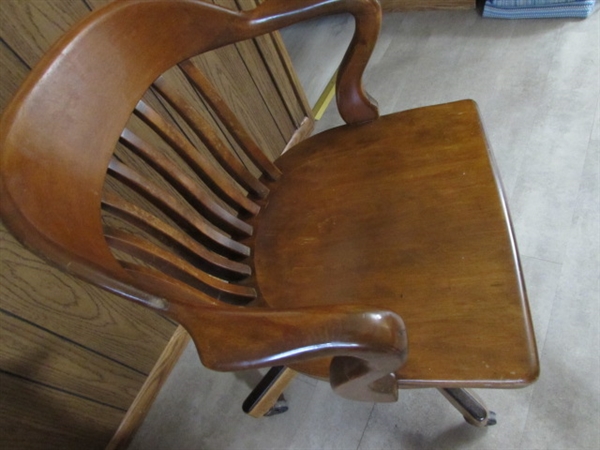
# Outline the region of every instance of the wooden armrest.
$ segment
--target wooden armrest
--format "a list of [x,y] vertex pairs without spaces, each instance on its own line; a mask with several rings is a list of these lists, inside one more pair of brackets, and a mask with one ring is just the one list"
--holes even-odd
[[378,118],[378,109],[376,101],[369,96],[362,88],[362,75],[376,43],[381,23],[381,8],[378,0],[304,0],[300,1],[280,0],[267,0],[249,13],[252,19],[252,26],[261,29],[260,33],[264,33],[290,25],[297,22],[321,16],[343,13],[349,13],[354,16],[356,23],[355,31],[350,45],[342,61],[338,72],[336,86],[336,96],[339,112],[344,121],[349,124],[369,121]]
[[390,311],[379,311],[357,306],[334,306],[278,310],[256,308],[186,307],[176,312],[177,319],[188,330],[198,349],[203,364],[211,369],[227,371],[292,364],[315,358],[333,357],[330,369],[330,384],[339,395],[356,400],[373,401],[397,401],[397,384],[394,372],[405,362],[407,355],[407,341],[404,325],[400,317]]
[[330,367],[330,383],[335,392],[344,397],[364,401],[389,402],[397,400],[397,385],[395,373],[405,362],[408,352],[406,331],[402,319],[394,312],[352,305],[341,305],[299,308],[286,310],[226,305],[195,290],[157,271],[123,263],[125,269],[139,288],[155,293],[155,308],[184,326],[196,344],[202,363],[209,368],[221,371],[229,371],[294,364],[314,359],[333,357]]

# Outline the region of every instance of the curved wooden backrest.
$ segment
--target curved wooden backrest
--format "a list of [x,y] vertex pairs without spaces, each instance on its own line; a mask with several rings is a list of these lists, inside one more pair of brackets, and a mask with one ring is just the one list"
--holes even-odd
[[[189,57],[320,15],[348,12],[356,17],[356,31],[338,74],[338,108],[349,124],[376,119],[378,110],[361,88],[361,77],[376,40],[381,16],[377,0],[269,0],[251,11],[235,12],[196,0],[119,0],[91,14],[58,41],[30,74],[0,120],[0,212],[6,225],[26,246],[68,272],[174,318],[189,330],[204,364],[216,370],[233,370],[298,362],[315,357],[333,357],[330,382],[337,391],[350,398],[388,401],[397,399],[397,383],[392,373],[406,360],[407,346],[403,321],[392,312],[345,305],[291,311],[233,307],[225,303],[246,304],[258,296],[251,282],[251,249],[243,241],[253,235],[252,221],[268,191],[262,179],[277,180],[281,172],[263,153]],[[214,111],[214,116],[200,112],[161,74],[173,67]],[[218,119],[228,136],[211,125]],[[235,155],[223,140],[234,142]]]
[[[57,42],[30,75],[5,111],[0,125],[2,217],[9,229],[27,246],[69,272],[153,308],[168,309],[163,296],[146,288],[162,282],[167,287],[176,278],[198,289],[198,299],[207,304],[219,304],[218,299],[242,304],[256,297],[255,290],[241,281],[250,274],[250,266],[243,261],[252,251],[240,241],[254,232],[246,219],[258,213],[261,199],[269,193],[259,178],[278,179],[280,171],[258,148],[208,81],[188,58],[225,45],[254,37],[317,15],[349,12],[356,17],[356,31],[339,73],[338,104],[343,117],[350,123],[374,119],[378,111],[361,88],[361,76],[376,39],[381,16],[375,0],[270,0],[249,12],[235,12],[196,0],[132,0],[115,2],[91,14]],[[200,114],[160,75],[176,64],[218,117],[242,151],[245,165],[227,149],[208,121]],[[142,97],[152,84],[166,108],[179,114],[194,137],[164,118]],[[166,157],[153,142],[144,141],[134,130],[141,124],[152,129],[158,143],[172,148],[174,157]],[[150,167],[172,187],[162,187],[135,169],[138,162]],[[125,191],[149,204],[147,209],[140,208],[119,194]],[[202,141],[212,156],[206,157],[194,149],[193,140]],[[142,239],[127,226],[143,230],[151,239]],[[116,260],[113,251],[130,255],[122,263]],[[138,122],[129,128],[132,110]],[[184,162],[189,170],[181,171],[176,162]],[[102,210],[112,218],[103,224]],[[160,271],[151,270],[146,265],[158,267]],[[105,180],[114,188],[106,190]],[[112,227],[114,217],[121,221]]]

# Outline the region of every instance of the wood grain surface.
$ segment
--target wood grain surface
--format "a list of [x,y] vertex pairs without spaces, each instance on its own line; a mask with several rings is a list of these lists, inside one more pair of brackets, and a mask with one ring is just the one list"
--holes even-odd
[[47,386],[67,391],[75,395],[103,400],[106,403],[122,409],[128,408],[145,377],[144,373],[137,371],[99,354],[92,353],[86,348],[72,341],[67,341],[61,335],[52,334],[32,323],[25,322],[14,316],[0,312],[0,338],[2,342],[2,370],[25,379],[34,380]]
[[178,327],[161,356],[148,376],[135,399],[131,404],[124,418],[106,448],[106,450],[120,449],[126,449],[129,443],[136,431],[142,423],[169,374],[179,359],[179,357],[190,341],[190,337],[182,327]]
[[[2,386],[11,392],[3,396],[0,407],[2,435],[0,443],[16,448],[39,448],[44,434],[48,435],[47,448],[102,448],[108,441],[167,344],[176,326],[171,320],[124,301],[109,293],[53,268],[21,246],[6,230],[2,223],[0,231],[0,317],[4,342],[0,355],[0,370],[10,381]],[[285,51],[275,38],[265,36],[260,43],[250,41],[198,58],[198,65],[212,69],[207,74],[233,110],[246,121],[250,132],[273,160],[281,152],[310,111],[300,103],[302,91],[294,83],[290,62],[284,58]],[[109,4],[110,0],[6,0],[0,9],[0,76],[0,112],[4,109],[31,69],[49,48],[65,31],[95,8]],[[165,76],[214,127],[224,141],[242,154],[234,140],[207,108],[179,71],[175,69]],[[150,90],[143,98],[172,125],[191,137],[192,133],[182,119]],[[131,129],[172,159],[178,158],[168,153],[168,146],[137,119],[128,124]],[[157,183],[162,181],[141,159],[129,156],[120,145],[116,154]],[[71,417],[67,407],[76,411],[84,407],[98,421],[86,423],[71,419],[70,429],[66,430],[60,416]],[[27,392],[56,402],[56,411],[44,407],[28,410],[24,408]],[[118,193],[130,201],[148,203],[130,190],[119,187]],[[223,1],[224,5],[237,8],[235,1]],[[244,95],[248,98],[246,103],[239,101]],[[196,146],[203,148],[202,143],[195,139]],[[160,386],[156,378],[151,384]],[[270,114],[271,107],[279,113]],[[247,107],[256,102],[256,108]]]
[[78,396],[67,395],[61,390],[52,388],[1,372],[0,377],[0,393],[3,405],[8,404],[11,408],[1,407],[0,412],[1,425],[0,430],[0,441],[4,448],[21,449],[103,449],[109,441],[124,414],[123,410]]
[[[308,307],[325,304],[332,305],[361,304],[396,312],[405,321],[410,347],[407,363],[396,372],[400,386],[450,386],[507,387],[525,385],[535,380],[539,371],[535,343],[519,265],[515,260],[511,231],[496,184],[496,173],[490,162],[485,138],[474,102],[464,101],[396,113],[356,127],[340,127],[314,136],[283,155],[278,162],[284,174],[280,182],[270,184],[272,192],[257,229],[255,248],[255,274],[264,300],[275,308]],[[329,361],[291,366],[322,378],[328,378]]]
[[[308,0],[303,3],[272,0],[243,13],[202,2],[132,0],[111,4],[67,32],[32,71],[2,116],[2,218],[19,240],[67,272],[139,304],[125,307],[135,312],[140,304],[165,315],[139,321],[135,314],[112,320],[133,322],[125,337],[134,336],[148,325],[155,338],[178,322],[189,332],[207,368],[224,371],[285,365],[329,381],[336,393],[353,400],[387,402],[398,400],[398,387],[518,387],[534,382],[538,373],[537,352],[510,226],[475,105],[469,100],[379,117],[377,105],[363,89],[362,75],[374,48],[382,13],[376,0]],[[337,107],[347,125],[301,142],[274,163],[303,119],[287,114],[295,109],[270,100],[277,93],[260,46],[247,40],[308,18],[348,12],[356,19],[355,35],[338,71],[336,86]],[[9,367],[28,343],[46,352],[64,336],[50,329],[52,320],[41,328],[54,336],[46,341],[30,328],[38,323],[6,307],[4,321],[19,339],[6,348],[5,362]],[[71,398],[94,392],[103,398],[88,398],[118,410],[131,399],[106,404],[121,389],[102,391],[95,378],[127,385],[119,377],[128,378],[112,366],[101,376],[82,371],[83,387],[65,376]],[[180,151],[182,134],[231,184],[218,182]],[[76,374],[85,350],[52,354],[54,369]],[[54,388],[55,372],[34,379],[31,370],[6,369],[9,375]],[[231,189],[255,204],[257,213],[246,214]],[[105,316],[78,311],[77,317],[101,326]],[[138,101],[144,94],[157,108],[149,114]],[[182,244],[189,237],[199,244],[197,251],[186,252]],[[107,358],[135,371],[122,356]],[[149,117],[157,113],[167,115],[161,124]],[[290,73],[284,57],[278,73]],[[175,140],[168,126],[181,128]],[[38,40],[23,41],[35,50]],[[89,351],[89,344],[68,338]],[[103,314],[110,301],[95,308]]]

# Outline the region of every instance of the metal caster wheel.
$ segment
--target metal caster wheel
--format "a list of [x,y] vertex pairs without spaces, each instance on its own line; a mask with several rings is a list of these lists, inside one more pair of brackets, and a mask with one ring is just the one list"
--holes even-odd
[[471,425],[482,428],[492,426],[497,424],[496,415],[495,411],[489,411],[487,417],[481,419],[477,418],[477,419],[468,416],[464,416],[465,421]]
[[287,403],[288,402],[284,399],[279,399],[275,404],[264,416],[267,417],[276,415],[281,414],[285,412],[289,409]]
[[497,423],[495,412],[489,410],[476,393],[468,389],[458,388],[443,388],[439,390],[463,416],[470,425],[481,428],[494,425]]
[[487,426],[491,426],[496,425],[497,421],[496,418],[496,414],[494,411],[490,411],[487,424],[485,425]]

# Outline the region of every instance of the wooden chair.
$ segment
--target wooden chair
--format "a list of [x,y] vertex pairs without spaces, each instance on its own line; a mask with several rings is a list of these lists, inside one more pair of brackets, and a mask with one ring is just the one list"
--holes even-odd
[[[468,388],[514,388],[532,383],[538,375],[537,353],[517,253],[496,169],[490,159],[475,103],[462,101],[378,117],[377,107],[362,90],[361,77],[375,43],[380,23],[380,8],[376,0],[269,0],[250,12],[235,12],[194,0],[133,0],[115,2],[90,15],[62,38],[37,65],[5,111],[0,126],[2,219],[24,245],[68,272],[176,320],[190,332],[205,367],[225,371],[277,366],[246,401],[245,409],[257,417],[267,412],[296,371],[329,381],[336,392],[350,399],[378,402],[396,401],[399,388],[438,387],[474,426],[494,423],[493,416]],[[356,33],[339,70],[336,93],[339,110],[347,124],[303,141],[272,163],[259,148],[190,57],[316,16],[349,12],[356,18]],[[228,131],[238,155],[228,148],[203,114],[195,111],[161,74],[176,64]],[[156,107],[142,97],[149,88],[160,97]],[[160,104],[183,125],[161,115]],[[143,128],[153,137],[143,139],[137,130]]]

